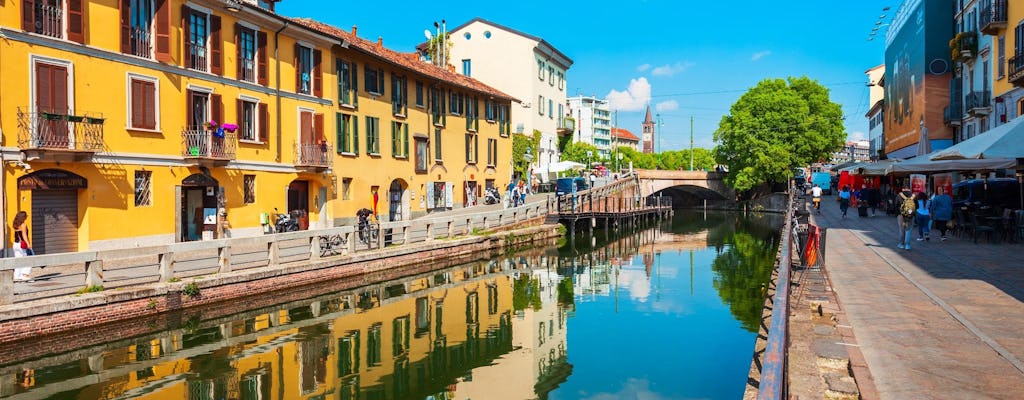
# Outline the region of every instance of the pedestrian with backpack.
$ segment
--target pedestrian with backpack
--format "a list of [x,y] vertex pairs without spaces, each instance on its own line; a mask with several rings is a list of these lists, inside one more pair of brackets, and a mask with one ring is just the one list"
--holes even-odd
[[898,227],[898,238],[899,242],[897,247],[901,249],[910,250],[910,245],[911,231],[913,223],[913,219],[916,212],[916,207],[913,194],[909,187],[904,187],[902,191],[897,195],[900,200],[899,212],[897,217]]

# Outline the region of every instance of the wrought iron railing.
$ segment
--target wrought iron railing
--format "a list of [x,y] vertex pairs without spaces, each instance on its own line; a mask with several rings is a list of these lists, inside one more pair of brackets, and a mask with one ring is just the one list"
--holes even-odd
[[966,96],[965,103],[966,109],[970,112],[971,110],[982,109],[991,107],[991,92],[986,90],[984,91],[972,91]]
[[86,113],[82,115],[72,115],[66,112],[61,113],[53,112],[34,112],[26,111],[19,107],[17,111],[17,115],[19,130],[18,139],[19,149],[48,149],[57,150],[100,151],[103,147],[103,127],[104,119],[101,113]]
[[63,38],[64,27],[62,2],[56,2],[53,4],[48,4],[44,1],[35,1],[34,14],[35,33],[57,38]]
[[244,58],[240,60],[240,79],[244,81],[251,82],[256,82],[256,69],[254,60]]
[[321,167],[327,168],[331,166],[332,161],[331,148],[331,144],[325,141],[320,143],[299,143],[296,147],[296,165],[300,166]]
[[132,27],[129,32],[130,51],[132,55],[148,58],[151,57],[151,36],[148,27]]
[[204,46],[199,44],[188,42],[190,43],[186,43],[186,50],[188,53],[188,68],[200,71],[207,71],[207,48]]
[[218,131],[204,127],[191,127],[182,131],[182,156],[186,158],[201,158],[210,159],[231,160],[235,159],[236,147],[236,133],[224,131],[222,136]]
[[570,133],[574,132],[575,126],[575,119],[570,117],[563,117],[558,120],[558,124],[557,129],[558,131],[566,133]]
[[993,0],[991,4],[987,7],[984,7],[979,17],[979,26],[981,26],[982,31],[988,34],[994,34],[998,29],[1005,28],[1008,21],[1007,4],[1006,0]]
[[1008,78],[1009,82],[1018,86],[1024,86],[1024,53],[1016,53],[1014,57],[1008,59],[1007,61],[1009,72]]
[[963,111],[960,102],[955,102],[944,108],[944,123],[948,125],[953,124],[959,125],[962,118]]

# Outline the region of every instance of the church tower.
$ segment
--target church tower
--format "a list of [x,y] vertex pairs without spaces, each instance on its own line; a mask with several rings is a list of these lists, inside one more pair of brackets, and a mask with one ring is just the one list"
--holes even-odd
[[646,111],[646,117],[642,124],[642,133],[643,153],[649,154],[654,153],[654,129],[655,125],[652,118],[650,106],[648,104]]

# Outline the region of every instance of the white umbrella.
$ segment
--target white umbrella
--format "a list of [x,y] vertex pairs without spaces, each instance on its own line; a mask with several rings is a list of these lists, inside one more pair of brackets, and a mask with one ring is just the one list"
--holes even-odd
[[929,155],[923,155],[904,161],[890,164],[886,169],[886,174],[891,173],[909,173],[932,172],[965,171],[971,171],[994,170],[1012,168],[1017,164],[1015,159],[998,158],[986,159],[963,159],[941,160],[931,160]]
[[930,160],[980,159],[1000,158],[1007,159],[1024,158],[1024,118],[1016,118],[1012,121],[950,147],[932,154]]

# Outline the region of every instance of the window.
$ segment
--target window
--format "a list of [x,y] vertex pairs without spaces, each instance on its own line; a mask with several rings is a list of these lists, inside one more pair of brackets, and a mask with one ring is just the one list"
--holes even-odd
[[562,104],[558,104],[558,112],[556,115],[559,117],[560,121],[562,117],[563,118],[565,114],[564,111],[564,107]]
[[237,46],[238,78],[239,80],[253,83],[257,82],[257,36],[256,31],[236,24],[237,34]]
[[364,65],[364,72],[365,78],[364,87],[367,92],[377,95],[383,94],[384,88],[384,73],[382,69],[372,68],[368,66]]
[[258,103],[247,99],[240,99],[237,101],[238,111],[238,122],[240,135],[239,140],[258,141],[258,132],[259,122]]
[[997,78],[1000,79],[1005,77],[1006,63],[1005,35],[1000,35],[997,40],[997,54],[998,58],[997,65]]
[[553,66],[549,66],[548,69],[548,81],[550,86],[553,86],[555,83],[555,75]]
[[478,158],[478,137],[476,133],[469,132],[465,136],[465,153],[466,163],[475,164]]
[[358,118],[350,114],[337,113],[336,117],[337,151],[338,154],[354,155],[358,153]]
[[352,178],[347,177],[342,179],[342,200],[351,200],[351,188]]
[[185,37],[185,51],[186,59],[185,63],[187,68],[202,71],[207,71],[208,67],[208,55],[207,40],[209,32],[208,15],[192,9],[188,9],[186,17],[184,16],[186,22]]
[[471,76],[471,60],[469,59],[463,59],[462,62],[462,74],[468,77]]
[[64,38],[66,25],[67,39],[79,43],[84,43],[85,20],[83,10],[85,3],[80,1],[68,1],[65,8],[65,2],[61,0],[22,0],[22,29],[29,32],[56,38]]
[[560,90],[564,90],[565,85],[565,81],[564,74],[562,71],[558,72],[558,89]]
[[243,175],[244,197],[243,204],[256,204],[256,175]]
[[496,103],[489,99],[485,100],[485,117],[486,121],[491,122],[495,121],[495,111],[494,106],[495,108]]
[[407,115],[407,81],[405,77],[400,77],[392,74],[391,77],[392,88],[391,93],[392,113],[397,116],[403,116]]
[[381,337],[382,331],[382,324],[378,323],[374,323],[367,331],[367,367],[373,367],[380,366],[382,362],[382,341]]
[[408,124],[396,121],[392,123],[391,139],[392,145],[391,149],[393,157],[398,158],[408,158]]
[[429,143],[427,139],[422,137],[415,137],[415,169],[416,173],[427,173],[427,166],[429,162]]
[[152,58],[152,48],[151,44],[152,32],[152,24],[154,15],[153,0],[129,0],[127,6],[121,10],[122,35],[127,33],[127,37],[122,37],[122,52],[128,54],[148,58]]
[[489,31],[484,31],[484,37],[488,39],[491,37],[491,32]]
[[152,175],[152,171],[135,171],[135,200],[134,202],[136,207],[148,206],[152,205],[152,184],[151,179]]
[[544,108],[545,104],[543,95],[538,95],[538,100],[537,104],[538,114],[542,116],[545,114]]
[[463,95],[452,90],[449,94],[449,113],[453,115],[461,115],[463,111]]
[[188,130],[201,130],[203,125],[211,120],[210,99],[210,94],[203,92],[189,90],[187,95],[188,107],[186,111],[190,117],[187,118],[188,124]]
[[492,167],[496,165],[497,157],[497,139],[487,139],[487,165]]
[[366,119],[366,134],[367,154],[375,155],[379,155],[379,118],[367,116]]
[[424,89],[422,82],[416,81],[415,84],[415,105],[421,108],[425,106]]
[[157,102],[159,97],[157,94],[158,80],[153,78],[129,75],[129,110],[128,114],[129,118],[129,128],[135,129],[154,130],[158,130],[158,121],[157,114],[159,109]]
[[554,113],[554,106],[553,99],[548,99],[547,111],[549,119],[553,119]]
[[338,97],[339,104],[353,107],[358,105],[357,86],[357,68],[355,63],[351,62],[347,62],[341,59],[336,59],[336,67],[338,79]]
[[445,100],[444,91],[439,88],[431,88],[430,100],[431,104],[432,123],[436,126],[444,126],[446,122],[446,113],[444,112],[445,106],[444,102]]
[[313,52],[311,48],[300,45],[296,45],[296,74],[297,72],[296,92],[303,94],[312,94],[312,88],[313,84],[312,80],[313,72]]
[[545,77],[545,65],[544,61],[540,60],[537,60],[538,66],[538,76],[539,80],[543,81]]
[[496,105],[496,109],[497,117],[499,125],[499,133],[501,136],[508,137],[511,132],[511,122],[509,119],[509,106],[505,105]]
[[437,163],[443,163],[442,150],[442,130],[435,128],[434,133],[434,158]]
[[477,131],[478,129],[477,104],[477,99],[474,97],[465,96],[465,107],[466,129],[470,131]]

